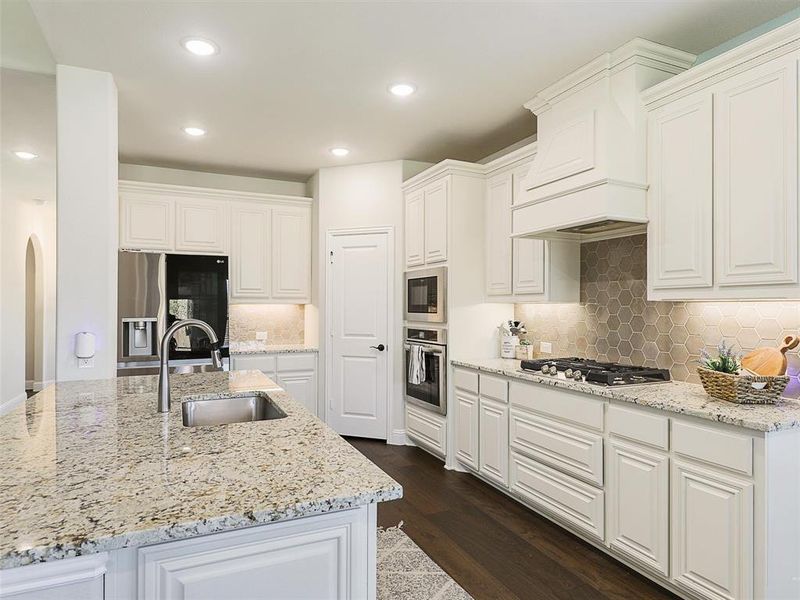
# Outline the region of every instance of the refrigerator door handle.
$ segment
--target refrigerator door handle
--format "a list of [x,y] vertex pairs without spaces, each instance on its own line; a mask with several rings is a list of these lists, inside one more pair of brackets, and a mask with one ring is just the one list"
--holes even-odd
[[167,301],[166,278],[166,253],[160,253],[158,260],[157,280],[158,292],[158,307],[156,331],[156,352],[159,358],[161,353],[160,349],[161,345],[161,340],[167,328]]

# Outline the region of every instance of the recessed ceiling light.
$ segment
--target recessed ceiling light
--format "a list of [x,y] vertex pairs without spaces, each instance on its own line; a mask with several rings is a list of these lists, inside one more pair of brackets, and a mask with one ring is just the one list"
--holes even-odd
[[14,151],[13,153],[19,158],[27,161],[32,160],[38,158],[37,154],[27,151]]
[[186,38],[181,42],[183,47],[189,52],[198,56],[210,56],[219,53],[219,47],[212,41],[200,38]]
[[346,148],[342,147],[335,147],[330,150],[330,153],[338,157],[343,157],[348,155],[350,151]]
[[411,95],[416,91],[416,87],[412,84],[406,83],[398,83],[390,86],[389,91],[394,95],[400,97],[405,97]]
[[194,137],[198,137],[206,135],[206,130],[198,127],[184,127],[183,130],[187,135]]

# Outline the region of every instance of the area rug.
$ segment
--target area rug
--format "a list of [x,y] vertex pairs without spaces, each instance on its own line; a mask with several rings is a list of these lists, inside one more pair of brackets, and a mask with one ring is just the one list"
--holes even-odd
[[468,594],[401,530],[402,522],[397,526],[387,529],[379,529],[377,544],[377,600],[473,600]]

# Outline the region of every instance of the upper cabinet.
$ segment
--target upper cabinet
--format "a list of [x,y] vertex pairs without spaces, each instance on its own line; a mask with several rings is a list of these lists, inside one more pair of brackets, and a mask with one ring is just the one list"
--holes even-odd
[[405,194],[405,212],[406,268],[448,261],[448,249],[449,199],[450,193],[449,178],[445,176],[437,179],[422,187]]
[[526,238],[512,238],[512,207],[525,201],[524,180],[535,163],[536,147],[534,143],[488,164],[488,172],[485,189],[486,264],[486,293],[488,302],[579,302],[580,258],[579,244],[568,241],[548,241]]
[[648,219],[648,297],[653,300],[791,299],[800,297],[798,182],[798,67],[800,34],[796,21],[753,40],[650,89],[642,94],[648,110]]
[[230,302],[265,303],[309,303],[311,298],[311,199],[304,198],[123,181],[120,185],[120,249],[193,254],[230,255]]

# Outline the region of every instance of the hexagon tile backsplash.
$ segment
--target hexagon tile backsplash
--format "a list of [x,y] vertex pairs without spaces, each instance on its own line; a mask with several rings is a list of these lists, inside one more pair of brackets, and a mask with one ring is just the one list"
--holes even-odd
[[[585,356],[589,358],[670,369],[673,379],[697,382],[696,368],[701,348],[713,351],[722,339],[744,353],[759,346],[776,346],[785,335],[800,335],[800,302],[651,302],[646,299],[646,235],[634,236],[583,244],[581,248],[581,303],[556,305],[521,304],[515,305],[515,318],[525,322],[535,350],[541,340],[553,343],[553,356]],[[800,357],[795,349],[789,353],[791,383],[785,395],[800,397]]]

